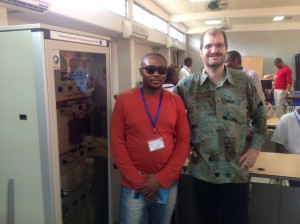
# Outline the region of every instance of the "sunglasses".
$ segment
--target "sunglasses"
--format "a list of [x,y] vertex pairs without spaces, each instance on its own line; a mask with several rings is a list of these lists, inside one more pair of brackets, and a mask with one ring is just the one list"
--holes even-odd
[[149,74],[153,74],[157,71],[160,75],[163,75],[167,73],[167,71],[168,67],[166,66],[157,66],[157,67],[152,65],[148,65],[148,66],[143,67],[140,69],[145,69],[146,73]]

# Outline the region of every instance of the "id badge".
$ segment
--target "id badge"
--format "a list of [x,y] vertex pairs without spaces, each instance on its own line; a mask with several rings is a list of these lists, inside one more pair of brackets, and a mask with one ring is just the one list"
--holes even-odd
[[163,138],[161,137],[160,137],[147,141],[149,149],[151,152],[154,151],[161,149],[165,147],[165,145],[163,141]]

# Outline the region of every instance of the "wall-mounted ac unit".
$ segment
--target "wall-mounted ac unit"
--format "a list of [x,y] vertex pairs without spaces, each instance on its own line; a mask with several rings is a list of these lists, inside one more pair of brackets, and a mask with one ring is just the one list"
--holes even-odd
[[123,37],[126,38],[134,39],[145,40],[148,38],[148,30],[140,25],[133,23],[127,20],[124,20],[123,23]]
[[30,13],[39,14],[47,12],[48,8],[50,5],[50,4],[44,1],[38,0],[0,0],[0,6],[2,6],[6,8],[15,10],[28,12]]
[[174,39],[170,37],[167,37],[166,40],[166,48],[178,48],[178,40]]

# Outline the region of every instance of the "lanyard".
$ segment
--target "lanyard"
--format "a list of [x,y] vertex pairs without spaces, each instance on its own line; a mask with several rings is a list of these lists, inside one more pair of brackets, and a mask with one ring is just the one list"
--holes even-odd
[[156,131],[155,127],[158,120],[158,118],[159,116],[162,103],[163,89],[160,96],[160,98],[159,103],[156,114],[154,121],[153,120],[151,116],[150,112],[148,108],[144,94],[142,87],[140,87],[140,89],[142,96],[143,102],[148,115],[150,121],[154,131],[154,133],[155,135]]
[[297,119],[299,126],[300,124],[300,120],[299,115],[295,109],[294,112],[296,117],[296,121]]

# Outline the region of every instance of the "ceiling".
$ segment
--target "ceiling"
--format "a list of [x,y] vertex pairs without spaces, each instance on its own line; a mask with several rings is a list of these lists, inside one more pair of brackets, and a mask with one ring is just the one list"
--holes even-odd
[[[210,28],[215,26],[222,27],[227,26],[229,32],[258,31],[285,30],[295,30],[300,29],[300,0],[198,0],[151,0],[153,2],[170,15],[170,19],[171,23],[182,23],[187,29],[187,34],[196,34],[201,33]],[[208,4],[212,4],[215,5],[216,1],[224,5],[228,2],[228,7],[224,9],[216,10],[207,9]],[[207,25],[203,22],[208,19],[223,19],[223,23],[220,25]],[[285,16],[284,21],[273,22],[273,16]],[[214,4],[210,2],[215,1]]]

